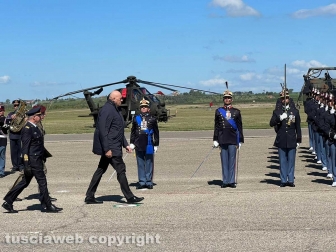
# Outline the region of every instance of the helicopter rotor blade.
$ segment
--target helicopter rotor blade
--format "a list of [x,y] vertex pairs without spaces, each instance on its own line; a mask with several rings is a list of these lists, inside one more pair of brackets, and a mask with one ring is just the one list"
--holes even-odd
[[147,81],[137,80],[137,82],[144,84],[158,87],[168,90],[175,92],[178,90],[170,88],[160,85],[156,84],[154,84],[152,83]]
[[207,92],[208,93],[221,95],[223,94],[215,92],[204,90],[193,88],[186,87],[182,86],[173,85],[169,84],[165,84],[153,82],[148,82],[145,84],[153,85],[157,85],[168,86],[180,88],[186,89],[199,91],[203,92]]
[[70,95],[86,91],[94,89],[101,88],[108,86],[124,83],[128,83],[128,80],[125,79],[125,80],[117,82],[101,85],[89,88],[79,90],[71,92],[52,98],[52,100],[57,100],[59,98]]

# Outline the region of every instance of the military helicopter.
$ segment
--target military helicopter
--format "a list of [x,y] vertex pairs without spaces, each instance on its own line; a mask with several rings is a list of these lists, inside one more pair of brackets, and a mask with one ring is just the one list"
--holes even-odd
[[309,93],[313,90],[311,89],[316,88],[322,92],[332,92],[335,96],[336,88],[336,79],[333,79],[330,75],[332,72],[334,77],[336,74],[336,67],[314,67],[308,69],[307,74],[303,75],[304,81],[301,91],[299,95],[297,103],[297,107],[299,107],[301,103],[301,99],[303,103],[307,100]]
[[[173,92],[178,93],[177,89],[169,88],[171,87],[188,89],[192,90],[205,92],[215,94],[221,94],[219,93],[186,87],[160,83],[145,81],[138,79],[134,76],[128,76],[126,79],[121,81],[97,86],[71,92],[52,98],[52,100],[82,92],[85,98],[91,112],[89,115],[93,116],[94,122],[94,128],[97,118],[100,107],[93,102],[92,96],[98,95],[102,92],[104,87],[120,84],[126,84],[126,87],[115,89],[122,93],[123,101],[120,107],[123,116],[127,127],[132,121],[132,117],[140,113],[140,109],[139,102],[144,98],[150,102],[150,113],[157,118],[159,122],[167,122],[170,117],[170,110],[165,107],[165,102],[160,100],[155,95],[148,91],[145,87],[141,87],[138,83],[153,86],[172,91]],[[90,91],[96,89],[96,91],[92,92]]]

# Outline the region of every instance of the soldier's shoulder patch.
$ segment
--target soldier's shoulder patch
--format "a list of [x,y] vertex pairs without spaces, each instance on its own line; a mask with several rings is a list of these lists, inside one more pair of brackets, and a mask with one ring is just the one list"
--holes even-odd
[[29,126],[25,126],[25,128],[29,129],[30,127]]

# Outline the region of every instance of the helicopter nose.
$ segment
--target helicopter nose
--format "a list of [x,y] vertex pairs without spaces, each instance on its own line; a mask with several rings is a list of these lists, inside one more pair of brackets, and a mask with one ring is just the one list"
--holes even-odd
[[158,107],[158,121],[161,122],[167,122],[168,120],[168,113],[167,109],[163,108],[159,108],[159,105]]

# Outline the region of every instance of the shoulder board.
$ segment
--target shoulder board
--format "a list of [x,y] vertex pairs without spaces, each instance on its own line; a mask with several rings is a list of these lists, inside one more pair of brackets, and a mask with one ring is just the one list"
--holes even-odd
[[29,126],[25,126],[25,128],[29,129],[30,127]]

